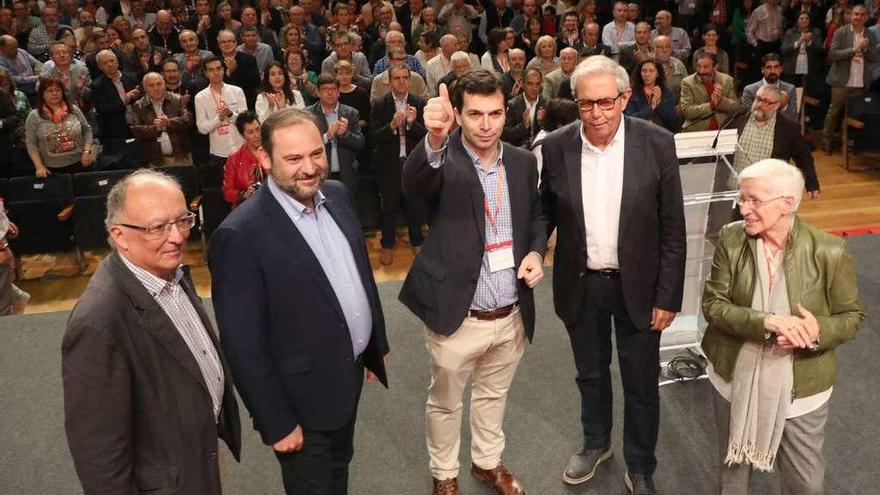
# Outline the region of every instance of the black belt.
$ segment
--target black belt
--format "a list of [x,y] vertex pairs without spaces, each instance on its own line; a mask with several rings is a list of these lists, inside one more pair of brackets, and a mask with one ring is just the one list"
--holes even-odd
[[488,310],[469,310],[469,316],[479,320],[492,321],[509,316],[512,312],[518,308],[518,302],[504,307]]
[[620,269],[605,269],[595,270],[587,269],[586,272],[589,275],[599,276],[600,278],[613,279],[619,278],[620,274]]

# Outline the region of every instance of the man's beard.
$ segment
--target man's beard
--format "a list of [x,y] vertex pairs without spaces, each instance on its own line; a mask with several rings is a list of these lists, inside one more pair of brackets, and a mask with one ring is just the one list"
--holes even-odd
[[774,73],[766,76],[765,77],[766,82],[770,84],[775,84],[779,81],[779,76]]
[[274,169],[270,169],[270,175],[281,190],[295,199],[300,202],[311,201],[323,183],[329,176],[329,162],[326,167],[318,174],[319,180],[313,191],[310,189],[306,189],[297,185],[297,181],[308,178],[305,174],[297,173],[293,178],[280,178],[274,173]]
[[698,74],[699,78],[700,78],[701,82],[706,83],[714,81],[714,77],[715,77],[714,73],[712,74],[706,75]]

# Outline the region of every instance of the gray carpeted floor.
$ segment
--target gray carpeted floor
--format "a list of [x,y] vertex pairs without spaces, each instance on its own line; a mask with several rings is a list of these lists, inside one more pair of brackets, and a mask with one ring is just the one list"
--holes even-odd
[[[0,494],[31,495],[81,493],[64,438],[60,373],[60,344],[67,313],[0,318],[0,487]],[[562,484],[560,473],[568,457],[580,445],[579,405],[570,350],[563,326],[553,314],[549,279],[537,289],[538,325],[535,342],[528,348],[511,392],[506,419],[507,449],[504,462],[520,477],[532,495],[624,493],[620,393],[615,398],[614,458],[603,466],[595,480],[574,489]],[[361,404],[349,493],[369,495],[431,493],[424,439],[424,402],[429,373],[421,326],[396,300],[399,284],[391,283],[380,286],[392,349],[390,367],[391,389],[367,386]],[[877,310],[880,293],[880,236],[854,237],[848,244],[858,263],[861,296],[869,315],[856,341],[839,349],[840,372],[833,396],[826,440],[827,470],[826,494],[876,494],[880,485],[880,402],[877,397],[880,368],[880,323]],[[662,419],[658,449],[659,466],[656,478],[658,486],[664,494],[712,494],[717,478],[717,456],[708,381],[664,387],[661,391]],[[227,494],[281,494],[279,467],[268,447],[262,446],[246,417],[242,420],[244,437],[243,463],[237,465],[226,455],[227,474],[224,481]],[[469,456],[466,446],[462,452],[462,491],[466,494],[490,494],[490,489],[476,484],[467,472]],[[779,492],[775,475],[760,475],[753,479],[754,494],[775,494]],[[468,446],[467,428],[461,445]],[[615,391],[621,386],[615,374]]]

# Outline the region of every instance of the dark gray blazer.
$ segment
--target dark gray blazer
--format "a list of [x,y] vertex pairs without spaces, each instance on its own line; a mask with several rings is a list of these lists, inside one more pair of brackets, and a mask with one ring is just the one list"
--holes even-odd
[[[778,86],[781,91],[787,94],[789,98],[787,106],[781,110],[794,119],[798,119],[798,113],[796,89],[793,84],[780,80]],[[765,84],[763,78],[744,87],[741,99],[742,108],[750,108],[756,96],[758,90]]]
[[[849,79],[851,64],[854,55],[853,44],[853,33],[851,25],[846,25],[836,30],[833,36],[829,54],[832,64],[826,79],[827,84],[834,86],[846,86]],[[864,61],[863,79],[865,91],[871,86],[872,80],[871,65],[880,59],[880,52],[877,47],[878,41],[876,36],[866,25],[864,34],[870,39],[867,50],[863,53]]]
[[199,367],[190,350],[165,312],[114,252],[103,261],[70,316],[62,345],[62,371],[67,439],[76,470],[86,494],[111,493],[213,494],[221,493],[218,463],[218,436],[226,442],[236,459],[240,456],[240,422],[231,375],[209,319],[202,306],[187,272],[181,283],[208,332],[224,366],[225,388],[219,421],[215,422],[212,400]]
[[[409,156],[403,170],[402,188],[405,195],[425,202],[428,206],[431,232],[413,263],[398,298],[435,333],[450,336],[460,327],[472,303],[483,260],[485,241],[484,193],[473,163],[462,145],[461,129],[450,134],[446,154],[440,167],[435,169],[428,164],[424,140],[420,141]],[[510,197],[515,267],[519,267],[523,258],[532,250],[543,254],[546,248],[547,232],[537,189],[537,160],[529,151],[503,143],[504,170]],[[518,279],[518,297],[527,338],[531,339],[534,331],[535,315],[533,292],[523,281]]]
[[[340,171],[340,179],[353,193],[357,191],[358,184],[356,171],[358,167],[357,154],[365,148],[365,138],[359,124],[359,112],[352,107],[339,103],[338,116],[346,118],[349,124],[348,134],[336,137]],[[320,101],[305,108],[315,116],[322,136],[327,132],[328,126]],[[331,144],[327,142],[326,145],[328,168],[330,163]]]
[[[620,274],[626,307],[632,322],[638,328],[648,328],[654,307],[675,312],[681,309],[686,256],[686,235],[679,167],[672,133],[641,119],[623,117],[625,128],[624,176],[619,227],[618,252]],[[557,227],[557,243],[555,251],[553,274],[554,304],[557,315],[567,324],[572,324],[578,318],[583,299],[583,284],[578,280],[586,275],[586,234],[581,183],[581,161],[582,139],[578,120],[547,135],[542,143],[543,165],[540,189],[549,231]]]
[[537,120],[537,111],[546,105],[546,101],[543,95],[539,93],[538,98],[537,108],[535,112],[536,117],[532,119],[530,129],[523,124],[522,117],[526,107],[524,94],[522,93],[509,101],[507,108],[505,126],[502,135],[503,140],[515,146],[523,146],[528,144],[528,138],[537,134],[540,130],[540,126]]

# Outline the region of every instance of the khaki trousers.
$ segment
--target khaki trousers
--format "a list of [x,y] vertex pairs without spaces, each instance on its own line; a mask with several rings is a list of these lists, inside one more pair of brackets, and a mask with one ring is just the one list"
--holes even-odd
[[[828,402],[816,410],[785,421],[783,433],[777,456],[774,470],[780,472],[782,495],[823,495],[825,468],[823,452],[824,438],[824,429],[828,415]],[[715,413],[721,463],[720,494],[725,495],[745,495],[749,493],[750,466],[742,464],[728,466],[723,462],[728,451],[730,404],[717,391],[713,391],[713,402]]]
[[855,88],[840,86],[832,86],[830,103],[823,127],[823,141],[830,144],[834,138],[834,135],[838,130],[845,113],[847,99],[852,96],[857,96],[864,92],[864,88]]
[[456,332],[449,336],[442,336],[426,328],[426,346],[431,359],[432,375],[426,406],[426,440],[432,476],[440,480],[458,477],[462,403],[465,386],[471,381],[470,425],[472,462],[481,469],[493,469],[499,464],[505,445],[505,438],[502,428],[508,391],[525,348],[525,332],[521,315],[518,308],[508,317],[492,321],[483,321],[467,317]]

